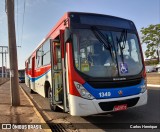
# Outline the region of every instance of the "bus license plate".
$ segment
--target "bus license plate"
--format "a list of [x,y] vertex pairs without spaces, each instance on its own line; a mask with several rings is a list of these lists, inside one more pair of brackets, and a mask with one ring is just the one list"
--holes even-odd
[[123,105],[118,105],[114,106],[114,111],[120,111],[128,109],[127,108],[127,104],[121,104]]

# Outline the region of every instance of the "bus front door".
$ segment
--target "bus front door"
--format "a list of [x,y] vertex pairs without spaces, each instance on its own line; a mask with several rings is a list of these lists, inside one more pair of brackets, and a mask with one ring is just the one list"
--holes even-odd
[[32,88],[35,92],[35,81],[32,79],[35,78],[35,57],[36,56],[32,57],[32,63],[31,61],[32,64],[31,69],[32,67],[31,74],[32,78],[31,85],[31,90]]
[[63,73],[64,69],[62,60],[61,51],[61,46],[59,42],[55,42],[51,43],[51,50],[52,48],[51,52],[52,60],[51,58],[52,62],[51,60],[52,68],[52,95],[53,99],[52,101],[54,108],[53,106],[52,110],[56,111],[56,108],[57,106],[61,108],[66,112],[68,111],[67,107],[66,106],[66,93],[64,87],[65,87],[64,84],[65,80],[63,76],[64,76],[64,71]]

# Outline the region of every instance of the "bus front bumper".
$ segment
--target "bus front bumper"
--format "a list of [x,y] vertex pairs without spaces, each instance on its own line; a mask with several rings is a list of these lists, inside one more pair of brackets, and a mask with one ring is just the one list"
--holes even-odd
[[114,112],[114,106],[118,104],[127,104],[127,109],[139,106],[144,105],[147,103],[147,90],[143,93],[141,93],[137,95],[130,96],[118,98],[106,99],[98,99],[89,100],[79,97],[73,95],[69,95],[69,100],[70,114],[74,116],[86,116],[95,114],[111,112]]

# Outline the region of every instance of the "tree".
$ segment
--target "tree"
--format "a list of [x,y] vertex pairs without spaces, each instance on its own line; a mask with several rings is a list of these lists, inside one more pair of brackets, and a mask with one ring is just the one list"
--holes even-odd
[[149,57],[153,58],[157,58],[158,61],[160,61],[160,52],[159,54],[160,50],[160,24],[155,24],[157,25],[150,25],[146,28],[143,27],[141,30],[143,36],[142,37],[142,43],[145,43],[147,46],[147,51],[146,49],[145,54],[147,58]]

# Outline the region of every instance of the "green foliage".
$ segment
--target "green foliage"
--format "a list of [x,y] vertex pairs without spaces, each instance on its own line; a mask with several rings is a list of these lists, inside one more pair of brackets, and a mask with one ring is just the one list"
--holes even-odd
[[154,58],[158,56],[159,59],[159,55],[157,54],[158,46],[160,50],[160,24],[155,24],[157,25],[149,25],[149,27],[145,28],[144,27],[141,29],[142,35],[143,33],[142,39],[142,43],[145,43],[147,46],[147,51],[146,49],[145,54],[147,58],[149,57]]

